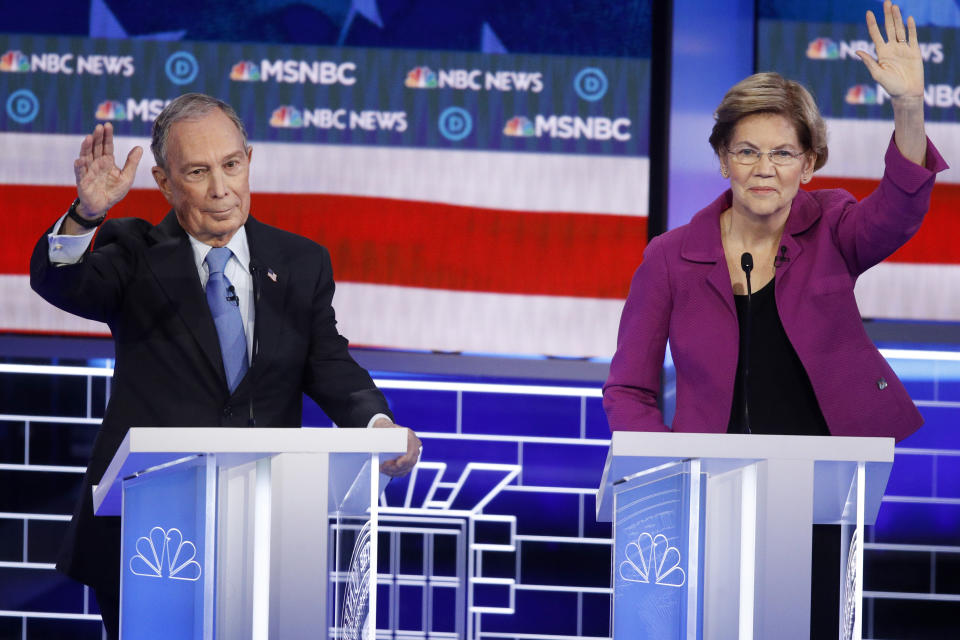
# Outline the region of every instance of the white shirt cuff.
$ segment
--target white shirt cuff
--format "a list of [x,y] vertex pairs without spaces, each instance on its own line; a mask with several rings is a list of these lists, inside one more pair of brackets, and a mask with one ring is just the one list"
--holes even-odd
[[372,428],[376,421],[382,418],[386,419],[392,423],[393,422],[388,415],[381,413],[376,413],[368,422],[367,428]]
[[[90,244],[96,229],[92,229],[88,233],[81,235],[71,235],[51,233],[47,235],[49,244],[48,255],[50,263],[57,265],[69,265],[79,263]],[[65,213],[56,223],[53,228],[58,231],[66,218]]]

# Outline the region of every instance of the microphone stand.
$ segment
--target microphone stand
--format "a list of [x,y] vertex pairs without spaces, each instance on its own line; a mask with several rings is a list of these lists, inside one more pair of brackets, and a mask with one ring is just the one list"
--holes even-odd
[[749,252],[744,252],[741,257],[741,267],[745,273],[747,289],[747,300],[743,360],[743,382],[742,386],[743,400],[743,427],[744,433],[752,433],[750,426],[748,391],[749,387],[750,355],[750,342],[752,330],[751,292],[751,284],[750,275],[753,268],[753,258]]
[[[256,422],[254,414],[254,394],[256,389],[255,378],[256,374],[255,367],[259,351],[259,323],[255,316],[254,324],[253,355],[252,353],[250,372],[250,390],[248,408],[248,427],[256,427]],[[250,269],[252,279],[254,303],[255,315],[259,306],[261,291],[259,276],[260,276],[260,270],[257,265],[251,264]]]

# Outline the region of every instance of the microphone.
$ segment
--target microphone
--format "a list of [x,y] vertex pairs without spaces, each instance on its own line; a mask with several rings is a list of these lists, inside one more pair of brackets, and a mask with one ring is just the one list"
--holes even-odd
[[239,306],[239,298],[236,293],[235,286],[231,285],[227,288],[227,292],[226,301],[231,303],[235,306]]
[[750,426],[748,392],[749,394],[749,384],[750,339],[752,330],[751,294],[752,296],[750,275],[753,268],[753,260],[752,255],[748,252],[744,252],[741,257],[741,267],[746,276],[747,294],[746,316],[744,342],[743,356],[744,370],[742,390],[743,396],[743,425],[744,433],[748,434],[752,433]]
[[257,320],[256,315],[259,304],[261,290],[259,280],[260,268],[251,259],[250,270],[252,279],[253,295],[255,304],[254,309],[254,326],[253,349],[251,360],[248,412],[248,427],[256,427],[256,422],[254,412],[254,393],[256,388],[255,379],[256,371],[255,367],[259,351],[259,328],[260,324]]
[[778,268],[785,263],[790,262],[790,258],[787,257],[787,246],[781,245],[779,249],[780,253],[774,257],[774,267]]

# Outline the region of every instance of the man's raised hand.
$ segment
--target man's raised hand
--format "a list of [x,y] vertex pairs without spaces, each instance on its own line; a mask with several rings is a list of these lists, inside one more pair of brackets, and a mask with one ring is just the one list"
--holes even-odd
[[88,134],[82,142],[79,155],[73,164],[80,203],[77,208],[77,213],[83,217],[92,220],[99,218],[110,208],[126,196],[132,186],[138,164],[143,154],[143,149],[138,146],[131,150],[122,169],[115,164],[113,142],[113,124],[107,123],[103,125],[98,124],[92,134]]

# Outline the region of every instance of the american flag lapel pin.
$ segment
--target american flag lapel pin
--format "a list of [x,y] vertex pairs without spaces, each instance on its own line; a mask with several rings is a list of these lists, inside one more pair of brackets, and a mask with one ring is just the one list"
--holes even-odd
[[278,281],[278,277],[276,273],[271,269],[268,269],[267,274],[267,276],[271,281],[275,283]]

